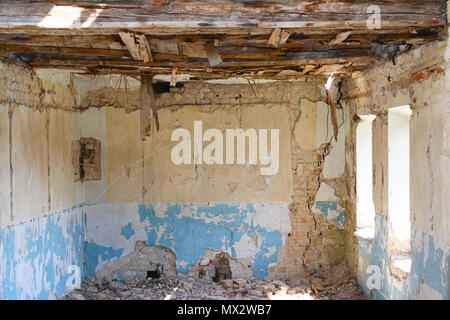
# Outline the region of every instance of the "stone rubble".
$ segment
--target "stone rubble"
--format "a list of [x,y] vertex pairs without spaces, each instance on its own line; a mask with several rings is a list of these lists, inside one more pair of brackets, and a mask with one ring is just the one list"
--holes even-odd
[[311,273],[303,278],[291,281],[289,285],[279,280],[235,279],[225,279],[217,282],[204,278],[195,278],[189,275],[165,276],[155,279],[140,280],[135,278],[123,280],[100,281],[88,278],[83,282],[80,289],[75,289],[62,299],[67,300],[363,300],[364,298],[356,281],[349,273],[347,267],[341,264],[332,268],[325,269]]

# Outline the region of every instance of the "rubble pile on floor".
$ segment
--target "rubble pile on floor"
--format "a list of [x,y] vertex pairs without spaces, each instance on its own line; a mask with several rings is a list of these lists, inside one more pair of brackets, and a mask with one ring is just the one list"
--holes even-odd
[[87,279],[82,283],[80,289],[75,289],[62,299],[71,300],[173,300],[224,300],[261,300],[265,299],[276,300],[336,300],[340,299],[353,300],[364,299],[357,283],[344,266],[339,265],[333,268],[312,273],[307,276],[291,281],[290,285],[278,280],[271,281],[252,279],[227,279],[216,282],[205,278],[199,279],[188,275],[170,276],[165,276],[155,279],[149,278],[145,280],[130,279],[124,280],[115,280],[103,282]]

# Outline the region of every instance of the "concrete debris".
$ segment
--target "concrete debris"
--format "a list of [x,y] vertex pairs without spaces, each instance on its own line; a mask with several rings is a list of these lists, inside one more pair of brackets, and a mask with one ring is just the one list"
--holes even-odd
[[124,280],[103,281],[86,278],[79,289],[74,290],[62,299],[67,300],[193,300],[338,300],[342,299],[351,300],[360,300],[364,298],[355,280],[350,274],[345,266],[339,265],[333,268],[312,273],[306,278],[299,279],[295,285],[291,286],[279,280],[270,281],[251,279],[226,279],[216,282],[206,278],[196,278],[189,275],[165,276],[158,278],[149,278],[142,280],[135,278]]
[[136,241],[135,250],[129,254],[119,259],[111,261],[106,264],[98,271],[96,275],[98,279],[109,281],[114,279],[135,278],[139,280],[144,280],[149,277],[155,278],[162,275],[175,276],[177,275],[176,264],[176,255],[172,250],[162,246],[147,246],[144,241]]
[[211,261],[211,265],[215,267],[215,277],[212,279],[215,281],[221,281],[226,279],[230,279],[232,278],[232,274],[230,265],[229,260],[226,255],[229,255],[225,253],[222,253],[217,255],[215,259]]
[[190,276],[200,278],[204,277],[210,280],[220,281],[226,279],[248,279],[253,277],[253,268],[251,259],[247,258],[232,258],[228,253],[208,248],[205,250],[205,254],[199,261],[198,265],[191,266],[189,274]]
[[319,269],[306,273],[303,277],[289,281],[289,284],[294,287],[305,287],[310,289],[315,295],[315,299],[324,300],[363,300],[365,299],[359,286],[355,278],[351,273],[349,267],[344,263],[342,262],[337,264],[325,266]]

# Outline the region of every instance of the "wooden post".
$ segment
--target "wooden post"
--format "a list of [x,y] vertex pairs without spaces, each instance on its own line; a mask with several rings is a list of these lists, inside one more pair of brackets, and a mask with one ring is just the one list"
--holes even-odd
[[141,73],[141,88],[140,92],[141,98],[141,138],[144,140],[151,135],[151,127],[153,119],[155,119],[156,129],[159,130],[159,124],[157,112],[156,107],[156,102],[152,82],[153,77],[152,75]]

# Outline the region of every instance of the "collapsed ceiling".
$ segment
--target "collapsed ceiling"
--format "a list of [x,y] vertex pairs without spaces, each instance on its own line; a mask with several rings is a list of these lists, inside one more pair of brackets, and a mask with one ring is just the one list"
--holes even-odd
[[364,69],[378,59],[394,59],[397,53],[425,42],[439,38],[446,26],[444,1],[431,0],[329,1],[256,0],[252,1],[227,0],[193,1],[184,0],[126,1],[0,1],[0,56],[12,58],[36,68],[66,68],[92,74],[107,73],[169,75],[172,79],[178,75],[187,74],[196,79],[222,79],[232,77],[244,77],[258,79],[286,79],[312,77],[326,77],[332,74],[343,76]]

